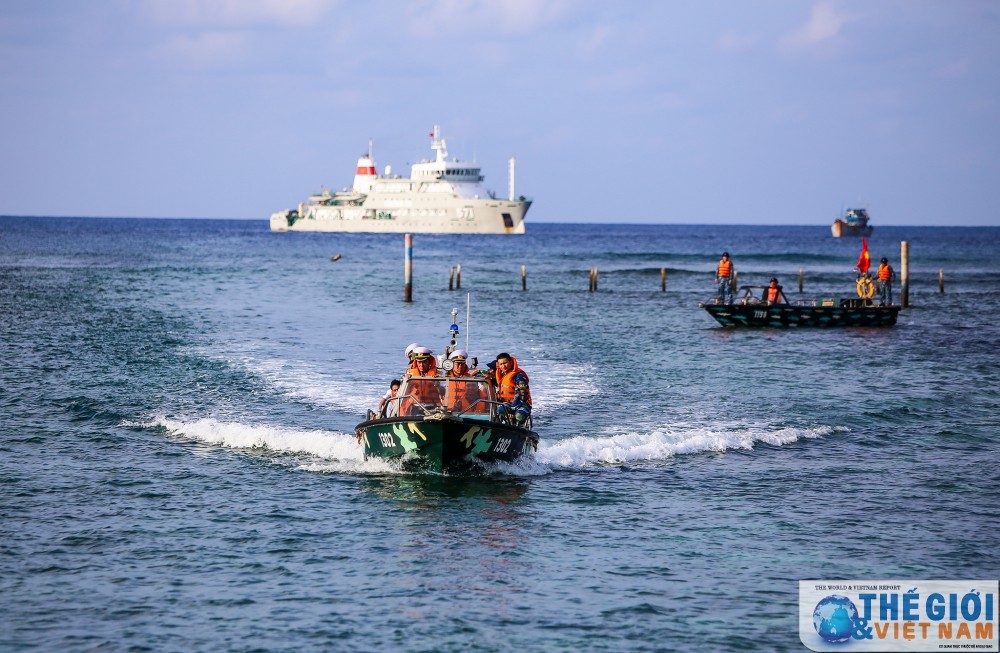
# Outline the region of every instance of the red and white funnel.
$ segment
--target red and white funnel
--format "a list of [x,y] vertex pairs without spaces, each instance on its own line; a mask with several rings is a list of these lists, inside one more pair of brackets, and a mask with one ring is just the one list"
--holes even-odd
[[372,184],[376,177],[375,165],[372,154],[372,143],[370,139],[369,144],[369,150],[367,154],[359,158],[353,185],[353,190],[359,193],[366,194],[370,192]]

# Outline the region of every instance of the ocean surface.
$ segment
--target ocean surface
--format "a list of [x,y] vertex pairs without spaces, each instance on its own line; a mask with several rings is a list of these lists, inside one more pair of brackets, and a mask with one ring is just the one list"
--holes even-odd
[[[723,249],[731,252],[741,283],[762,284],[776,274],[791,298],[852,295],[860,240],[831,238],[828,227],[571,225],[529,224],[525,237],[414,235],[414,303],[403,303],[403,235],[270,233],[266,221],[0,218],[0,651],[798,651],[799,579],[996,579],[1000,573],[1000,262],[1000,228],[877,227],[869,242],[873,262],[887,255],[899,274],[900,241],[910,246],[910,303],[893,329],[722,330],[697,304],[713,295],[713,269]],[[531,377],[540,448],[528,462],[458,478],[406,473],[383,461],[364,461],[352,430],[404,366],[403,348],[413,340],[443,351],[453,306],[459,309],[460,339],[483,364],[502,350],[514,354]],[[448,292],[449,267],[461,263],[461,291]],[[588,293],[588,269],[599,268],[599,290]],[[520,266],[527,268],[528,292],[521,291]]]

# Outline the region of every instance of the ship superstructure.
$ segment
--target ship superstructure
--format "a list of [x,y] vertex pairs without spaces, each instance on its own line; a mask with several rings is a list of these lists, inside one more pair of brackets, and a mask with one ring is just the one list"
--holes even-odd
[[531,202],[523,196],[514,198],[514,158],[509,161],[509,191],[507,199],[498,199],[483,186],[484,177],[478,164],[448,158],[446,141],[441,135],[439,126],[435,125],[430,135],[436,158],[412,164],[409,178],[393,175],[389,165],[382,176],[377,174],[370,142],[368,153],[359,158],[352,188],[332,193],[325,189],[297,207],[272,214],[269,225],[273,231],[459,233],[523,234],[525,230],[524,219]]

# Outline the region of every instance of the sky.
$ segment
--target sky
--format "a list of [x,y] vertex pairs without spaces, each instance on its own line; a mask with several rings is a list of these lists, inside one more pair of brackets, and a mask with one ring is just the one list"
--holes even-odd
[[372,0],[3,0],[0,9],[0,215],[245,218],[265,220],[274,211],[293,207],[323,186],[336,190],[351,184],[357,159],[373,140],[376,165],[406,175],[409,164],[433,156],[428,133],[438,123],[453,156],[480,164],[490,189],[507,194],[507,159],[517,156],[516,192],[534,200],[527,220],[545,222],[828,224],[848,207],[867,207],[874,225],[1000,225],[1000,2],[992,0]]

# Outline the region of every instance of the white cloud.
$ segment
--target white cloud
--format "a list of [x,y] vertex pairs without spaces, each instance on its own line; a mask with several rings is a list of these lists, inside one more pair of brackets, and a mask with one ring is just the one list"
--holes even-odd
[[303,26],[317,21],[336,4],[338,0],[139,0],[141,4],[156,23],[166,26],[188,27],[198,29],[229,29],[260,25],[274,25]]
[[169,38],[155,49],[155,53],[158,58],[172,62],[178,62],[188,66],[199,68],[209,68],[237,63],[250,52],[249,41],[247,34],[235,32],[223,32],[211,31],[192,35],[177,35]]
[[827,42],[839,35],[844,25],[853,20],[850,16],[839,13],[832,3],[826,2],[820,2],[814,6],[809,19],[804,25],[782,39],[782,46],[788,49],[799,49],[806,48]]
[[550,0],[543,2],[535,0],[427,0],[415,4],[409,13],[411,29],[416,33],[430,36],[458,32],[484,32],[493,31],[503,35],[514,35],[531,33],[554,22],[569,12],[571,5],[568,0]]
[[728,30],[721,34],[717,41],[717,46],[720,51],[725,52],[737,52],[751,49],[760,43],[760,39],[757,35],[742,34],[732,30]]

